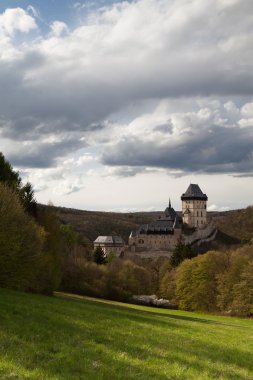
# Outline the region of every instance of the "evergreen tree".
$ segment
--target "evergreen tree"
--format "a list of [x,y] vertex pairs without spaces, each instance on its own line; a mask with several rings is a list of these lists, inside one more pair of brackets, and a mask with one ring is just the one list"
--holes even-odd
[[99,265],[104,264],[108,261],[107,260],[106,256],[102,248],[100,246],[98,247],[94,250],[94,261]]
[[18,172],[15,172],[9,162],[5,160],[5,159],[2,153],[0,151],[0,182],[3,182],[9,186],[15,189],[20,189],[21,183],[21,179]]
[[197,256],[197,254],[194,250],[190,245],[191,244],[184,244],[182,238],[180,237],[174,250],[170,260],[171,265],[175,267],[179,265],[182,261],[186,259],[190,259],[196,256]]
[[20,200],[26,211],[31,215],[35,217],[37,216],[37,204],[34,196],[34,192],[32,186],[29,182],[24,185],[23,186],[21,178],[18,172],[13,169],[10,163],[6,160],[0,151],[0,182],[4,183],[8,186],[15,190],[19,195]]

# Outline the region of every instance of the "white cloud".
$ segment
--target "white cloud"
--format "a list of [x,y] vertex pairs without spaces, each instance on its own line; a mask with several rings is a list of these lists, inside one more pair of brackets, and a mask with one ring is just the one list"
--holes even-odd
[[85,179],[81,176],[78,177],[74,179],[70,178],[63,181],[59,181],[59,182],[55,188],[54,187],[53,192],[57,195],[69,195],[72,193],[78,192],[79,191],[84,188],[85,184]]
[[27,33],[32,30],[37,28],[36,21],[35,23],[34,17],[30,16],[24,9],[20,8],[12,8],[14,9],[8,8],[10,9],[6,9],[4,13],[0,15],[0,34],[11,36],[17,31],[24,32],[22,33]]
[[210,211],[215,211],[220,212],[229,211],[230,209],[230,207],[226,206],[218,206],[215,204],[211,204],[211,205],[207,207],[207,211],[212,212]]
[[51,25],[51,35],[57,37],[59,37],[69,32],[69,29],[65,22],[59,21],[54,21]]
[[39,18],[40,16],[39,12],[34,6],[30,5],[27,7],[27,11],[31,13],[35,18]]

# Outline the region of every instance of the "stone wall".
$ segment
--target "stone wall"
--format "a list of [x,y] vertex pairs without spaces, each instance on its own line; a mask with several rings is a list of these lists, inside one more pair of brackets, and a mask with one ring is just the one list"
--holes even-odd
[[181,229],[175,229],[173,234],[141,234],[134,236],[129,237],[129,248],[132,252],[155,251],[173,251],[177,243],[178,239],[181,234]]
[[183,235],[183,239],[185,244],[195,244],[200,245],[201,243],[208,242],[214,240],[217,232],[217,230],[213,223],[212,222],[202,228],[197,229],[193,234],[189,235]]

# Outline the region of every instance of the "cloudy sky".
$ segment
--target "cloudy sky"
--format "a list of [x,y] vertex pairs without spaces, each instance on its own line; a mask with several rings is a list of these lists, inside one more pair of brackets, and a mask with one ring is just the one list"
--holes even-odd
[[233,209],[253,205],[253,0],[146,0],[124,1],[102,0],[93,1],[49,0],[0,0],[0,150],[25,179],[31,181],[35,188],[37,200],[45,204],[50,200],[56,205],[83,209],[112,211],[159,210],[165,208],[170,196],[174,208],[179,210],[181,206],[180,197],[190,183],[198,183],[209,198],[209,210]]

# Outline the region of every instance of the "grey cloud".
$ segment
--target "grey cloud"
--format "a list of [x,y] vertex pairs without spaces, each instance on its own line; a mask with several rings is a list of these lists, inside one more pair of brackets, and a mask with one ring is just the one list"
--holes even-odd
[[168,123],[156,126],[154,129],[154,130],[158,132],[172,134],[173,130],[173,124],[170,119],[169,121],[168,119]]
[[[80,28],[67,37],[59,39],[55,46],[47,45],[47,40],[43,37],[32,43],[29,47],[19,46],[19,55],[10,62],[0,61],[0,117],[1,121],[0,128],[2,136],[17,141],[40,141],[49,134],[62,135],[73,132],[78,140],[81,134],[91,134],[103,128],[103,120],[133,102],[155,98],[169,98],[216,95],[221,96],[253,96],[253,52],[251,48],[253,39],[252,20],[253,4],[251,0],[245,0],[220,9],[220,1],[193,0],[193,4],[182,1],[173,2],[157,0],[150,2],[150,15],[152,23],[143,22],[145,1],[134,2],[129,6],[136,7],[136,20],[139,21],[140,29],[137,34],[132,30],[120,29],[122,25],[130,25],[128,17],[132,13],[123,10],[127,8],[127,2],[119,12],[117,21],[105,25],[102,10],[95,25],[91,25],[94,34],[91,40],[87,40],[87,30]],[[44,166],[53,165],[57,158],[69,153],[69,149],[63,149],[37,142],[35,150],[13,154],[13,159],[21,165]],[[152,153],[150,160],[152,165],[168,166],[167,159],[174,168],[180,160],[181,153],[190,149],[179,144],[173,158],[167,151],[167,147],[159,146],[159,154]],[[142,150],[137,157],[133,151],[133,165],[143,165],[146,149],[153,148],[141,143]],[[189,166],[198,170],[198,158],[205,160],[205,155],[198,155],[192,150]],[[157,126],[157,131],[171,133],[171,126]],[[112,157],[104,157],[105,162],[115,162]],[[184,22],[178,26],[177,19],[181,15]],[[137,140],[130,143],[138,149]],[[71,147],[66,136],[66,145]],[[123,148],[129,143],[125,141]]]
[[20,167],[37,168],[47,168],[56,165],[56,161],[58,157],[63,157],[68,154],[84,147],[88,145],[83,141],[78,140],[71,138],[65,138],[63,141],[51,143],[44,143],[46,142],[38,143],[33,143],[32,145],[23,147],[18,153],[8,155],[8,158],[14,166]]
[[117,144],[106,149],[102,157],[102,162],[107,165],[116,166],[151,167],[166,168],[172,170],[180,170],[186,173],[192,172],[211,173],[253,173],[253,132],[252,127],[244,128],[226,127],[226,128],[215,125],[205,129],[196,129],[192,135],[185,134],[179,142],[169,141],[162,142],[158,140],[153,142],[132,138],[124,138]]
[[123,167],[118,167],[113,170],[113,175],[117,176],[118,177],[133,177],[138,174],[146,172],[146,168],[141,167],[121,166]]

